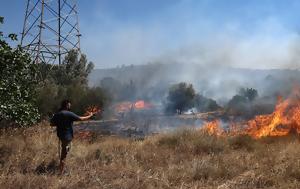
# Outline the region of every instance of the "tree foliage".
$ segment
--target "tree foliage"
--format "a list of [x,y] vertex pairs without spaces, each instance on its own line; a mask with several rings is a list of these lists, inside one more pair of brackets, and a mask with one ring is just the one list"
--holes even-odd
[[184,111],[192,107],[193,107],[194,98],[196,94],[192,84],[188,84],[184,82],[177,84],[175,84],[170,87],[168,94],[167,100],[168,100],[166,108],[166,111],[169,112],[175,113],[177,110],[180,115],[183,111]]
[[71,50],[65,57],[61,65],[39,64],[40,78],[41,82],[39,83],[37,99],[39,110],[43,116],[49,116],[59,108],[59,104],[63,99],[67,99],[71,100],[72,104],[72,110],[75,112],[80,114],[85,112],[85,109],[89,106],[94,105],[102,107],[108,104],[109,100],[107,93],[101,88],[88,88],[88,75],[92,70],[94,66],[92,62],[88,62],[86,56],[76,51]]
[[258,93],[256,89],[250,88],[241,88],[239,91],[239,95],[244,97],[248,99],[247,100],[251,101],[256,100],[254,99],[258,97]]
[[228,103],[227,107],[227,111],[229,114],[236,115],[242,115],[249,111],[248,109],[249,109],[248,99],[244,96],[238,95],[236,95],[232,97],[232,98]]
[[[0,107],[0,121],[12,123],[23,126],[32,124],[36,122],[39,118],[39,114],[35,104],[35,91],[36,81],[35,79],[37,71],[36,67],[31,60],[28,54],[24,53],[20,47],[12,48],[4,39],[0,39]],[[16,40],[17,38],[15,34],[10,34],[7,36],[13,40]],[[0,17],[0,24],[3,23],[3,17]],[[3,37],[3,32],[0,33],[1,37]]]
[[228,113],[232,115],[239,116],[250,117],[254,115],[255,115],[254,108],[255,103],[254,102],[258,96],[258,93],[256,89],[250,88],[241,88],[238,93],[237,95],[233,96],[231,100],[228,103],[226,108]]
[[93,62],[88,62],[86,56],[87,55],[81,54],[75,50],[71,50],[64,58],[64,59],[61,65],[45,64],[39,64],[40,79],[41,81],[50,80],[58,85],[70,85],[76,83],[80,84],[81,85],[87,85],[87,79],[94,66]]
[[199,112],[204,112],[215,111],[221,108],[217,103],[215,100],[208,98],[205,97],[199,94],[196,94],[194,102],[195,107],[196,107]]

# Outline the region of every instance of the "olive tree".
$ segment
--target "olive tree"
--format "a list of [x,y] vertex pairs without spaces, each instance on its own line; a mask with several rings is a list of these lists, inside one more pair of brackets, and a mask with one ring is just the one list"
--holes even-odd
[[167,101],[166,111],[169,112],[174,113],[176,112],[180,114],[184,111],[194,106],[194,98],[196,94],[192,84],[188,84],[184,82],[181,83],[175,84],[170,87],[167,98],[168,103]]

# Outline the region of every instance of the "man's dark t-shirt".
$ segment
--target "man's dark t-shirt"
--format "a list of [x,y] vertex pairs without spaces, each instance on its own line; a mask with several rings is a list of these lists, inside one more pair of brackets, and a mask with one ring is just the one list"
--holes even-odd
[[72,140],[73,136],[73,128],[72,128],[74,120],[75,121],[79,121],[80,119],[80,117],[71,111],[63,110],[56,113],[51,120],[51,124],[52,122],[56,127],[57,125],[57,135],[60,139],[61,140]]

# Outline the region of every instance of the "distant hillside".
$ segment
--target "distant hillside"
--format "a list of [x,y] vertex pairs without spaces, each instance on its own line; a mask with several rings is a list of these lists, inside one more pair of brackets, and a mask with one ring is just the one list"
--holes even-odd
[[300,74],[299,70],[262,70],[244,69],[227,67],[219,65],[214,65],[206,66],[195,64],[182,64],[178,63],[162,64],[154,64],[125,66],[116,68],[106,69],[96,69],[89,75],[89,86],[98,86],[103,78],[111,77],[123,83],[133,83],[137,86],[139,90],[144,91],[154,90],[158,89],[167,91],[168,87],[172,84],[179,82],[187,82],[192,83],[197,90],[204,95],[217,99],[227,99],[233,96],[240,87],[250,87],[258,89],[259,93],[262,95],[267,95],[281,93],[285,94],[289,92],[292,86],[296,83],[300,83]]

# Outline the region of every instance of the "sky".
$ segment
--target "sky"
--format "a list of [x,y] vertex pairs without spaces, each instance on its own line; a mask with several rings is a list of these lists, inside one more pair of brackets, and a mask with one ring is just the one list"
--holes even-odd
[[[93,62],[97,68],[109,68],[123,65],[140,64],[145,64],[153,62],[176,62],[206,64],[222,64],[237,67],[257,69],[266,69],[281,68],[298,69],[300,64],[300,40],[299,36],[300,26],[300,0],[172,0],[78,0],[79,21],[81,33],[81,51],[86,54],[89,60]],[[14,0],[0,0],[0,15],[5,17],[5,24],[0,28],[6,33],[20,33],[22,30],[26,5],[26,1]]]

